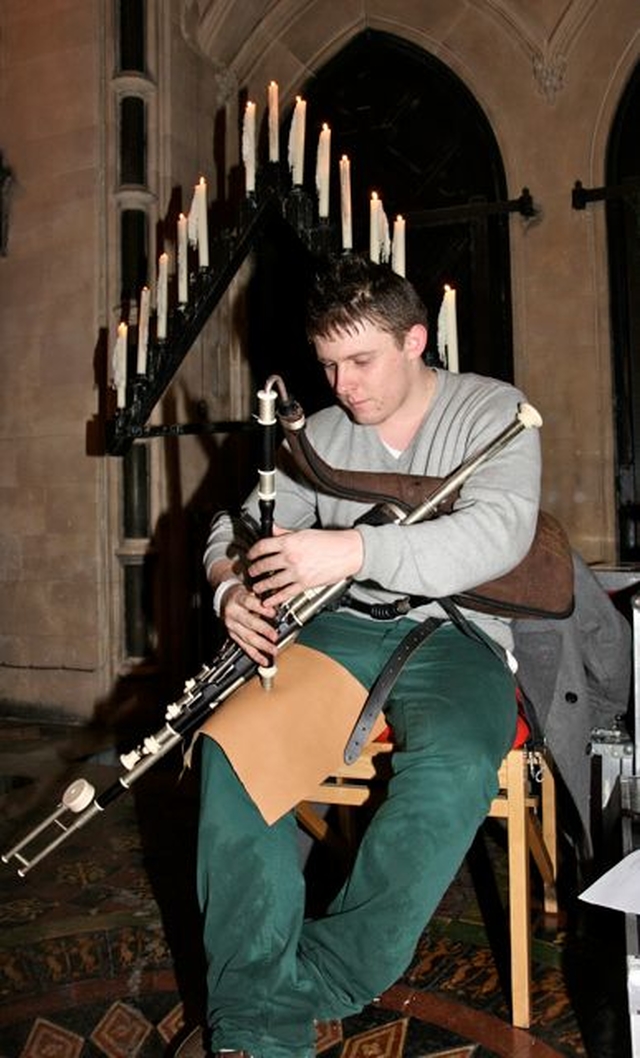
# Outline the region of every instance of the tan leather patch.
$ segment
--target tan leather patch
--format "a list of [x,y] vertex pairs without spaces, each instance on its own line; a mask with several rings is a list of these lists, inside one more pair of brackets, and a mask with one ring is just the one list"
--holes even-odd
[[[200,731],[215,740],[224,750],[239,778],[266,821],[271,824],[304,799],[315,786],[342,765],[345,746],[367,696],[367,690],[342,665],[313,649],[294,643],[277,656],[277,671],[272,689],[265,692],[258,677],[252,679],[213,712]],[[381,715],[373,732],[373,737],[385,727],[385,720]]]

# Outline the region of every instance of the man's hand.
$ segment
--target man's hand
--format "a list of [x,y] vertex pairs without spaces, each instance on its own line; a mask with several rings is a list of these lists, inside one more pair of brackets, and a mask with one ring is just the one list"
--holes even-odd
[[248,572],[253,582],[253,589],[258,596],[271,606],[276,607],[289,600],[303,590],[337,583],[356,574],[361,567],[363,559],[363,543],[360,533],[355,529],[342,530],[308,529],[297,531],[287,531],[275,525],[274,536],[260,540],[253,545],[248,553]]
[[221,616],[230,637],[257,663],[264,666],[272,663],[277,634],[272,622],[275,615],[275,607],[270,601],[264,602],[252,591],[247,590],[241,583],[230,587],[223,597],[221,607]]
[[[231,585],[222,596],[220,614],[229,635],[259,665],[271,664],[277,637],[273,622],[278,607],[306,589],[334,584],[357,573],[363,561],[363,542],[358,530],[313,530],[287,531],[275,525],[274,536],[257,541],[248,552],[248,574],[254,584],[250,591],[241,583]],[[219,584],[234,572],[226,561],[213,569],[212,584]]]

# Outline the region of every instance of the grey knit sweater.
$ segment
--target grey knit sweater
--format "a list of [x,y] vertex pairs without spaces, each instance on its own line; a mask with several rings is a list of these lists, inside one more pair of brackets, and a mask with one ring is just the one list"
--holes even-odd
[[[525,430],[500,453],[473,473],[463,486],[453,512],[412,526],[392,525],[358,527],[364,543],[364,560],[353,587],[353,594],[366,601],[382,602],[408,594],[436,598],[462,592],[506,573],[524,557],[532,541],[536,523],[540,485],[540,459],[538,430]],[[512,421],[524,396],[511,385],[472,374],[455,375],[438,369],[436,394],[420,427],[408,448],[399,455],[393,454],[381,440],[375,427],[355,424],[338,405],[311,415],[307,425],[308,438],[325,461],[335,467],[374,471],[445,476],[491,441]],[[276,522],[287,529],[351,527],[369,506],[317,492],[311,485],[277,472]],[[213,520],[204,558],[205,568],[228,553],[232,537],[232,522],[224,512]],[[508,620],[472,613],[468,615],[506,648],[512,645]],[[436,602],[410,612],[418,620],[430,613],[443,615]],[[259,510],[256,490],[247,498],[246,507],[257,519]]]

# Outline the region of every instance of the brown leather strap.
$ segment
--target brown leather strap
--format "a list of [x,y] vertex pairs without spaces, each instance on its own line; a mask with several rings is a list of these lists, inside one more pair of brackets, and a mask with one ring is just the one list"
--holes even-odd
[[[353,471],[335,468],[326,463],[311,446],[303,429],[286,433],[294,465],[319,491],[361,502],[376,503],[398,503],[408,511],[416,507],[430,497],[442,482],[442,478],[386,472]],[[450,511],[457,494],[448,498],[442,505],[442,512]]]
[[[572,613],[574,604],[573,565],[570,544],[562,526],[550,513],[540,511],[534,540],[528,553],[520,563],[506,575],[475,587],[456,597],[455,601],[476,611],[510,617],[566,618]],[[434,493],[444,479],[429,476],[342,470],[328,465],[312,447],[303,429],[287,430],[287,422],[283,421],[294,465],[319,491],[364,502],[400,504],[406,511],[416,508]],[[442,506],[438,513],[449,512],[457,497],[454,493]]]

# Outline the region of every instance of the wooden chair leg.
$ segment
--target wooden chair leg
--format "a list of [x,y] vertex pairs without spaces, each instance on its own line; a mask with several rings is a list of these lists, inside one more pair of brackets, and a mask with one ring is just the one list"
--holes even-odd
[[507,757],[507,781],[508,795],[507,828],[509,883],[509,912],[511,955],[511,992],[512,1022],[516,1027],[528,1028],[531,1020],[531,960],[532,954],[529,861],[529,850],[527,838],[527,816],[526,793],[524,777],[524,756],[522,750],[512,750]]
[[298,823],[310,837],[324,845],[343,858],[348,853],[348,846],[345,841],[313,807],[309,802],[300,802],[296,808],[296,818]]
[[542,833],[545,848],[549,857],[552,873],[552,883],[544,885],[544,904],[545,912],[549,914],[558,914],[557,889],[558,865],[557,807],[556,787],[552,764],[543,757],[542,762],[543,771],[542,776],[541,804],[542,818]]

